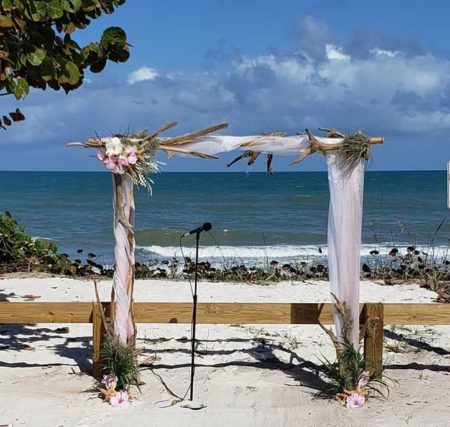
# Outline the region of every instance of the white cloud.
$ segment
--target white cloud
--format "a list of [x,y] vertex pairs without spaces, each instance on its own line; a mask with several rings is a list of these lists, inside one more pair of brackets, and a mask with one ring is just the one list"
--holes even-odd
[[370,49],[369,52],[374,55],[378,55],[380,56],[384,55],[392,58],[400,54],[400,52],[398,51],[394,51],[385,49],[381,49],[377,47],[377,48]]
[[[314,54],[300,50],[286,54],[242,55],[216,69],[187,73],[177,69],[170,70],[162,76],[152,67],[141,67],[130,74],[127,79],[129,86],[117,81],[107,86],[94,76],[93,82],[68,95],[33,91],[21,108],[28,117],[26,122],[14,126],[6,132],[11,145],[35,144],[37,135],[48,146],[56,146],[68,141],[85,139],[96,132],[103,134],[147,127],[153,129],[168,121],[176,120],[180,121],[180,132],[201,128],[214,123],[226,121],[230,123],[230,133],[242,134],[278,130],[294,133],[308,127],[328,126],[350,131],[363,128],[369,133],[384,135],[389,142],[390,137],[397,136],[409,141],[427,138],[425,157],[429,155],[432,145],[443,140],[432,135],[444,135],[450,133],[450,59],[425,53],[408,55],[399,49],[382,49],[372,45],[366,49],[366,54],[351,54],[338,43],[331,43],[309,17],[302,25],[309,30],[302,36],[312,42],[316,33],[322,43],[315,47]],[[442,159],[442,148],[436,148],[436,159]],[[0,98],[0,105],[5,110],[11,108]],[[392,149],[387,142],[385,151]]]
[[343,49],[340,47],[333,44],[326,44],[325,48],[326,52],[326,56],[328,60],[349,60],[351,57],[343,53]]
[[143,81],[153,80],[160,75],[158,73],[154,68],[147,67],[145,66],[136,70],[129,74],[127,81],[130,85]]

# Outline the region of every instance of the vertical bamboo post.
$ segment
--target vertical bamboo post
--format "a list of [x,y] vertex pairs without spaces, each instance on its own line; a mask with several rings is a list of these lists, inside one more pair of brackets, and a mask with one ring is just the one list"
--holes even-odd
[[113,282],[114,296],[116,305],[114,311],[114,334],[122,345],[135,345],[136,329],[132,312],[133,306],[133,298],[135,255],[134,220],[135,215],[134,194],[133,195],[134,186],[131,177],[126,174],[123,175],[113,174],[114,204],[114,232],[115,244],[114,248],[115,258],[115,270],[113,278]]
[[384,324],[384,308],[382,303],[365,303],[363,311],[363,321],[367,324],[364,339],[364,355],[365,365],[371,374],[380,375],[382,374],[383,364],[383,348],[384,334],[383,330]]

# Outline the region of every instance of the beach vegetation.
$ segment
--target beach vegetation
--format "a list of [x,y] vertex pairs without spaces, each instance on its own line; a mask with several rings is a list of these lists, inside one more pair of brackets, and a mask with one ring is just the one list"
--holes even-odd
[[56,243],[50,240],[34,237],[27,233],[25,227],[18,222],[7,210],[6,212],[0,215],[0,273],[19,272],[42,272],[72,276],[92,273],[97,264],[92,260],[83,265],[79,259],[72,262],[67,254],[60,252]]
[[[102,72],[108,61],[123,62],[128,60],[130,53],[125,31],[119,27],[110,27],[104,30],[99,41],[91,42],[83,46],[77,43],[73,37],[75,31],[84,29],[104,14],[111,14],[120,6],[124,4],[126,0],[59,0],[45,1],[23,0],[0,0],[0,95],[12,95],[18,100],[25,98],[32,88],[44,90],[50,88],[56,91],[63,90],[67,93],[80,87],[83,83],[86,69],[94,73]],[[20,109],[0,117],[0,127],[5,128],[11,125],[13,121],[19,121],[25,118]]]
[[[31,236],[25,229],[9,212],[0,215],[0,272],[42,272],[72,276],[89,276],[112,278],[114,271],[113,265],[105,264],[98,255],[79,248],[76,259],[60,251],[56,243]],[[427,251],[417,249],[413,244],[405,249],[395,247],[388,247],[375,249],[367,256],[362,257],[361,268],[362,279],[380,280],[386,285],[390,285],[415,282],[436,292],[439,302],[450,302],[450,262],[446,252],[436,251],[431,245]],[[328,270],[326,259],[295,259],[290,263],[283,263],[273,260],[262,265],[247,265],[241,260],[223,260],[222,264],[213,264],[208,261],[199,262],[198,269],[199,279],[215,282],[242,283],[242,282],[260,285],[266,285],[285,280],[295,281],[316,280],[328,280]],[[171,260],[159,259],[138,260],[135,265],[135,278],[142,279],[188,280],[194,278],[195,264],[191,258],[187,257],[180,259],[174,256]]]

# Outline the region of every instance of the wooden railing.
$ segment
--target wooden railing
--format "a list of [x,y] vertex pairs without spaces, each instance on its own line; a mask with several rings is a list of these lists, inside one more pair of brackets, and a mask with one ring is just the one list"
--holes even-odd
[[[333,324],[332,303],[199,303],[197,318],[198,324],[316,324],[321,323],[325,325]],[[418,303],[366,303],[360,305],[360,322],[368,324],[364,338],[364,357],[367,365],[378,371],[382,368],[383,352],[383,325],[450,325],[450,304]],[[93,370],[96,375],[99,371],[99,352],[104,336],[101,312],[102,308],[108,313],[110,309],[110,303],[99,304],[84,302],[0,302],[0,323],[24,324],[31,323],[93,323]],[[134,314],[136,323],[190,323],[192,316],[192,303],[160,303],[138,302],[134,304]]]

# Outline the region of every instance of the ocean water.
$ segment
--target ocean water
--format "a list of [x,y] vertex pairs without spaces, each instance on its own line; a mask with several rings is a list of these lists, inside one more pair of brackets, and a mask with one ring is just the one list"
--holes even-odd
[[[150,259],[167,259],[179,254],[179,235],[208,221],[214,225],[212,231],[201,235],[201,257],[214,261],[257,263],[274,259],[289,261],[326,255],[326,234],[329,196],[326,172],[286,172],[270,176],[265,173],[163,173],[155,176],[153,196],[144,190],[136,190],[136,224],[137,258],[142,261]],[[74,257],[78,249],[94,252],[100,261],[107,264],[113,261],[112,206],[111,177],[109,173],[47,172],[0,172],[0,211],[8,210],[23,224],[32,235],[55,240],[63,251]],[[450,214],[446,204],[446,171],[369,172],[365,175],[365,187],[363,233],[363,254],[368,254],[370,250],[389,247],[415,245],[426,250],[431,244],[447,248],[450,236],[450,219],[436,232],[440,222]],[[194,237],[190,236],[183,240],[186,255],[193,255]]]

